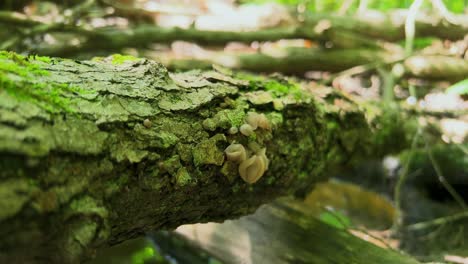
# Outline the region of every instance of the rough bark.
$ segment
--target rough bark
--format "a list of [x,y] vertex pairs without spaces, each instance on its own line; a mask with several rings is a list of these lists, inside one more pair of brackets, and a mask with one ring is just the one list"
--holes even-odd
[[[409,127],[400,125],[401,115],[395,111],[380,111],[376,108],[363,108],[348,98],[329,89],[288,87],[284,80],[270,80],[256,84],[214,71],[179,73],[170,73],[161,65],[151,61],[116,55],[103,60],[79,61],[33,57],[27,58],[1,51],[0,56],[0,216],[0,262],[32,263],[74,263],[92,256],[96,248],[118,243],[150,230],[175,227],[185,223],[225,220],[252,212],[260,205],[280,196],[304,192],[323,179],[323,170],[328,164],[347,162],[354,156],[372,153],[377,155],[406,146]],[[234,141],[240,143],[253,152],[265,147],[270,167],[259,181],[249,185],[238,176],[238,165],[225,159],[223,150]],[[243,124],[247,113],[253,111],[265,114],[272,129],[257,129],[254,135],[247,137],[229,129]],[[373,135],[373,125],[380,126]]]

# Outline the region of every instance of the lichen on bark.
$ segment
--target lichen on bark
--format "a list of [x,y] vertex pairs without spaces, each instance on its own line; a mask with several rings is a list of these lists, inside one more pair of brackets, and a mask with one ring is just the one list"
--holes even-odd
[[[367,152],[370,129],[363,112],[350,100],[348,109],[336,109],[328,106],[327,98],[318,100],[314,94],[297,84],[285,83],[285,90],[279,80],[274,81],[274,89],[267,89],[259,81],[254,88],[248,81],[216,71],[195,71],[173,74],[156,62],[143,59],[118,59],[116,64],[112,57],[91,61],[77,61],[52,58],[48,60],[27,57],[17,61],[12,54],[0,58],[3,62],[20,67],[23,61],[34,64],[35,69],[48,72],[32,80],[30,75],[13,74],[8,69],[0,68],[0,78],[40,84],[36,87],[77,87],[84,92],[57,92],[56,97],[67,99],[67,107],[50,109],[40,106],[52,104],[48,98],[33,97],[39,101],[21,99],[5,89],[0,89],[0,202],[0,234],[3,238],[0,243],[0,260],[11,261],[75,262],[91,257],[95,249],[123,241],[153,229],[170,228],[187,223],[224,220],[252,212],[260,205],[282,195],[288,195],[307,190],[324,177],[323,170],[332,161],[348,160],[353,153]],[[237,142],[252,150],[266,148],[269,167],[262,178],[252,185],[243,181],[229,163],[225,161],[224,151],[228,145]],[[249,112],[264,113],[272,129],[256,129],[253,136],[245,136],[231,128],[240,126]],[[273,93],[274,100],[257,100],[260,92]],[[347,123],[347,117],[355,121]],[[342,95],[334,94],[335,99]]]

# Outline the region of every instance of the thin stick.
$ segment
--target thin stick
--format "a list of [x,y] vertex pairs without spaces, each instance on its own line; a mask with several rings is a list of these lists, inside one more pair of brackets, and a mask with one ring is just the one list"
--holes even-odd
[[425,137],[425,145],[427,153],[434,169],[437,175],[439,181],[450,194],[454,199],[462,208],[463,210],[467,210],[467,206],[463,199],[456,191],[446,179],[443,175],[442,171],[439,165],[436,161],[433,154],[432,149],[428,146],[428,141]]
[[405,57],[386,62],[381,61],[355,66],[346,70],[332,74],[326,79],[322,81],[324,84],[328,84],[336,78],[342,76],[351,76],[364,73],[371,70],[374,70],[380,67],[386,67],[394,64],[403,62],[408,58],[411,56],[405,56]]
[[431,0],[431,3],[433,6],[445,20],[454,25],[458,25],[461,24],[457,17],[448,10],[442,0]]
[[434,227],[435,226],[441,225],[456,221],[464,218],[468,218],[468,211],[464,211],[464,212],[459,213],[449,216],[437,218],[432,220],[409,225],[405,227],[407,229],[412,231],[421,230]]
[[406,37],[405,50],[405,55],[408,56],[412,53],[413,49],[413,45],[415,34],[415,24],[416,16],[422,4],[423,0],[415,0],[411,5],[409,9],[409,12],[405,22],[405,33]]
[[412,141],[409,155],[407,159],[402,173],[396,185],[394,193],[394,198],[396,210],[394,225],[393,229],[397,230],[401,227],[403,218],[403,213],[401,205],[401,195],[403,186],[406,182],[408,178],[409,172],[409,168],[414,155],[415,149],[418,142],[419,137],[421,133],[421,127],[418,123],[418,127]]
[[345,0],[342,4],[337,13],[337,14],[342,15],[346,14],[346,13],[352,5],[354,2],[354,0]]

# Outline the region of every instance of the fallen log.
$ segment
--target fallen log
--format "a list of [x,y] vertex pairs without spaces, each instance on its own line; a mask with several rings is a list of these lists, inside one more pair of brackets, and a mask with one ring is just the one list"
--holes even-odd
[[[262,204],[280,196],[305,193],[317,182],[325,179],[324,170],[331,164],[349,163],[355,157],[370,155],[377,156],[406,147],[415,127],[411,120],[401,124],[402,112],[360,106],[347,97],[328,88],[312,89],[284,79],[247,80],[217,71],[194,71],[183,73],[170,73],[160,64],[144,59],[118,55],[92,61],[80,61],[43,57],[25,57],[12,53],[0,52],[0,233],[0,261],[19,263],[75,263],[92,257],[96,249],[121,242],[151,230],[176,227],[182,224],[223,220],[251,213]],[[239,144],[245,152],[225,153],[226,147]]]

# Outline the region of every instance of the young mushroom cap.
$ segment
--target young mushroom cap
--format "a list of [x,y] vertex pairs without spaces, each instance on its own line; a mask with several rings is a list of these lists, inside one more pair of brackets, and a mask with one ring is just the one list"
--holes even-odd
[[269,165],[269,161],[267,157],[266,156],[266,148],[264,148],[260,150],[257,154],[263,161],[265,165],[265,171],[268,170]]
[[234,126],[230,128],[229,127],[228,133],[231,134],[236,134],[238,132],[238,128]]
[[271,128],[269,121],[266,116],[262,113],[263,114],[260,114],[257,121],[258,127],[261,127],[259,128],[270,130]]
[[242,134],[246,136],[249,136],[253,134],[254,132],[254,130],[252,126],[248,124],[244,124],[239,128],[241,129],[239,129]]
[[151,128],[152,124],[152,123],[149,119],[145,119],[143,122],[143,125],[147,128]]
[[259,127],[263,129],[268,129],[269,131],[270,127],[271,129],[269,121],[265,115],[266,114],[259,114],[255,112],[249,112],[246,117],[245,119],[247,124],[251,125],[254,130],[258,128]]
[[255,112],[249,112],[246,117],[245,119],[246,123],[250,125],[254,130],[258,127],[259,114]]
[[229,161],[240,162],[244,161],[246,158],[246,151],[243,145],[234,143],[230,145],[225,149],[226,156]]
[[260,179],[263,175],[265,171],[265,162],[263,158],[262,158],[258,155],[253,155],[252,157],[248,159],[243,161],[239,166],[239,173],[242,179],[246,182],[250,184],[254,183]]

